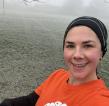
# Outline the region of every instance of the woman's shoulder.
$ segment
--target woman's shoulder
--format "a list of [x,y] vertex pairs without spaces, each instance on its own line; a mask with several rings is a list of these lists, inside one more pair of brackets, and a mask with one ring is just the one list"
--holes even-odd
[[108,88],[104,88],[104,89],[99,90],[96,100],[99,101],[96,103],[100,104],[97,106],[109,106],[109,89]]
[[57,82],[58,80],[58,82],[63,79],[66,79],[68,76],[68,71],[63,68],[60,68],[55,70],[48,76],[48,78],[44,81],[49,82],[51,83],[52,82]]
[[105,88],[105,89],[100,90],[99,94],[101,97],[108,98],[109,100],[109,88]]
[[63,68],[59,68],[59,69],[54,70],[49,77],[53,77],[51,78],[56,77],[65,76],[63,75],[67,76],[68,75],[68,71]]
[[96,96],[93,96],[92,100],[93,100],[92,104],[94,105],[92,106],[109,106],[109,90],[107,89],[97,89],[99,90],[95,93],[98,93],[94,95]]
[[65,74],[69,72],[67,70],[63,68],[60,68],[55,70],[54,69],[53,74]]

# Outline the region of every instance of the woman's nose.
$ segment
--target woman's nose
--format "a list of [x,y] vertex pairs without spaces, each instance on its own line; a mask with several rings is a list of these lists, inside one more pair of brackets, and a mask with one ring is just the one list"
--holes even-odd
[[76,59],[79,59],[84,57],[83,52],[83,50],[79,47],[75,48],[75,49],[73,53],[73,57]]

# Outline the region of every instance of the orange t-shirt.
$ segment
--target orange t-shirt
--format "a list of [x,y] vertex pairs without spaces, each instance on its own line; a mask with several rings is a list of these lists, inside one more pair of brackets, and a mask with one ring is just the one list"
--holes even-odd
[[63,69],[58,69],[60,70],[57,70],[50,75],[47,80],[44,81],[39,87],[35,89],[35,91],[39,96],[39,98],[35,106],[109,106],[109,91],[106,87],[103,81],[103,80],[100,79],[91,81],[83,84],[77,85],[75,85],[67,83],[69,77],[69,73]]

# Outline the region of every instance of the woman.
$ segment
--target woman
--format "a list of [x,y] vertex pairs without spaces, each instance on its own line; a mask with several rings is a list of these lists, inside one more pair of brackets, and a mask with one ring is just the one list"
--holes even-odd
[[107,50],[107,39],[108,35],[107,34],[107,30],[105,26],[101,21],[96,18],[87,16],[83,16],[76,19],[71,22],[68,26],[65,32],[63,43],[64,57],[66,65],[67,63],[68,69],[59,69],[54,72],[49,76],[47,80],[46,80],[37,88],[36,88],[34,92],[27,96],[13,99],[4,100],[1,104],[0,106],[109,106],[109,91],[105,85],[103,80],[98,77],[97,74],[97,68],[100,62],[105,54]]

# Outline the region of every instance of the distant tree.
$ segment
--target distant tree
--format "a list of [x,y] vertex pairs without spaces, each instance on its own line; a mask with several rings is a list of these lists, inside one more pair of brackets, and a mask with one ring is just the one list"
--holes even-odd
[[35,2],[39,2],[39,0],[23,0],[24,4],[28,5],[30,3]]
[[34,2],[46,3],[44,1],[38,0],[22,0],[24,3],[25,4],[27,5]]
[[24,0],[22,1],[30,3],[36,1],[38,2],[40,0]]
[[5,1],[3,0],[3,10],[5,7]]

